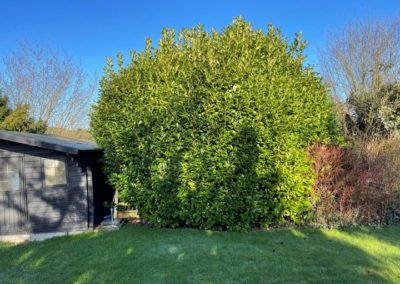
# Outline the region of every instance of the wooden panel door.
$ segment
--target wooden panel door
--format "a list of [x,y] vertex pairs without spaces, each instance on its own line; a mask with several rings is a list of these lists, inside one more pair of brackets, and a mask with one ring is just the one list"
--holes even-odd
[[26,203],[23,187],[22,158],[20,157],[10,157],[6,158],[0,158],[0,233],[16,233],[24,231],[27,222]]

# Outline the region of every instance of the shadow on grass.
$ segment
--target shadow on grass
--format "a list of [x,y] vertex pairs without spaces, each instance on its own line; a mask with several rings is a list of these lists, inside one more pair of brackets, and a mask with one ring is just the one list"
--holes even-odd
[[89,233],[71,237],[61,237],[38,243],[31,243],[14,246],[0,245],[0,283],[104,283],[108,282],[115,283],[183,283],[192,282],[277,283],[395,283],[400,281],[400,247],[398,243],[400,232],[400,226],[374,230],[364,230],[328,231],[314,229],[243,233],[201,231],[186,229],[155,229],[129,226],[117,232],[105,233]]

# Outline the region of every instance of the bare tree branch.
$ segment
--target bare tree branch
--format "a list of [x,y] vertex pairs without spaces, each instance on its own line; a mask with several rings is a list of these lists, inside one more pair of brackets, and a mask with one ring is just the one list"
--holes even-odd
[[[375,131],[377,119],[377,110],[384,106],[386,99],[382,90],[383,87],[394,84],[399,81],[400,68],[400,22],[398,17],[393,19],[373,20],[369,19],[350,23],[339,32],[329,34],[326,48],[320,53],[320,67],[325,81],[329,86],[333,95],[337,100],[346,102],[347,116],[352,116],[362,114],[363,120],[368,128],[366,132],[371,133]],[[355,116],[355,120],[359,119]]]
[[8,96],[12,106],[19,104],[28,104],[31,116],[38,120],[42,120],[52,127],[67,128],[69,129],[87,126],[88,112],[96,90],[96,81],[88,77],[79,64],[75,64],[71,58],[67,56],[61,56],[60,53],[46,46],[33,45],[25,42],[19,43],[19,48],[3,59],[3,67],[0,73],[0,88],[4,95]]

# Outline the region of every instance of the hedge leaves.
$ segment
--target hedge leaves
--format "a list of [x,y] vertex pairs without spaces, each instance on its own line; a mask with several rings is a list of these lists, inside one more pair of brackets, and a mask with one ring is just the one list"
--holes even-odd
[[303,50],[306,46],[298,34],[292,44],[288,43],[277,29],[269,26],[267,31],[253,30],[250,24],[239,18],[221,32],[206,32],[201,26],[180,31],[165,29],[156,47],[148,40],[144,52],[131,53],[131,61],[126,65],[119,54],[117,69],[110,60],[102,81],[100,97],[92,112],[91,127],[97,141],[105,150],[106,171],[110,181],[120,192],[120,198],[137,208],[141,216],[151,223],[161,226],[188,226],[202,228],[241,230],[290,222],[299,223],[304,221],[311,209],[313,174],[307,154],[307,147],[312,141],[329,142],[335,137],[335,122],[330,100],[320,78],[309,68],[304,66]]

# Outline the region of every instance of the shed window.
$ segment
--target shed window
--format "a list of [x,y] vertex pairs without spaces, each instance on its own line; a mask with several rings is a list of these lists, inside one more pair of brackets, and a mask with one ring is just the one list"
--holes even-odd
[[19,164],[19,160],[17,159],[2,159],[0,162],[0,190],[8,190],[6,191],[15,190],[19,190],[20,188],[20,183]]
[[60,185],[65,185],[67,184],[66,177],[66,170],[65,161],[58,160],[52,159],[46,159],[48,158],[44,159],[44,168],[45,182],[45,186],[48,187]]

